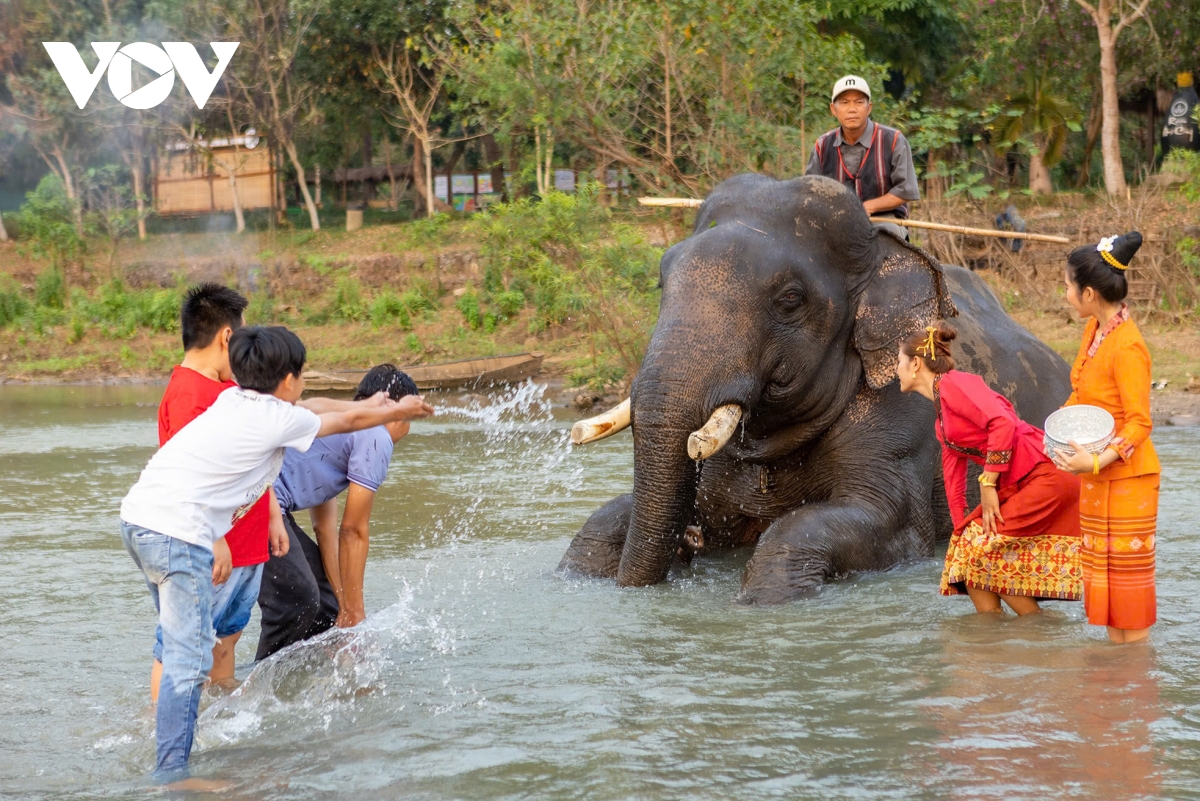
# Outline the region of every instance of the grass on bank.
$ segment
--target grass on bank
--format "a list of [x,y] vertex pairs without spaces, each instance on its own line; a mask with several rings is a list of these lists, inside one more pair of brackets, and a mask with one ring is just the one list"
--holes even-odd
[[[257,270],[252,277],[232,276],[250,297],[247,322],[289,325],[305,339],[314,368],[360,367],[381,361],[416,363],[537,348],[562,365],[572,383],[600,388],[620,381],[636,368],[657,312],[657,269],[662,250],[647,243],[640,228],[614,219],[592,186],[571,195],[556,192],[537,202],[527,199],[492,208],[467,221],[442,216],[371,234],[373,252],[395,255],[436,251],[439,258],[418,260],[413,268],[383,275],[377,286],[367,284],[341,251],[355,235],[342,232],[307,232],[277,236],[275,243],[286,246],[286,259],[270,248],[253,254]],[[178,313],[186,281],[167,287],[134,288],[120,275],[100,280],[93,271],[89,290],[81,276],[71,275],[80,286],[68,286],[65,270],[50,268],[37,272],[29,286],[0,277],[0,346],[6,350],[0,370],[22,377],[83,371],[162,374],[177,360]],[[453,293],[443,281],[440,254],[460,243],[472,243],[472,274]],[[196,258],[218,258],[220,243],[209,243],[214,249]],[[164,242],[145,248],[162,256]],[[135,261],[142,246],[125,254]]]
[[[11,376],[87,378],[112,374],[164,375],[179,358],[177,308],[187,281],[169,278],[206,261],[227,265],[224,279],[250,296],[247,322],[289,325],[305,339],[313,368],[363,367],[383,360],[411,364],[535,349],[547,352],[549,364],[572,384],[600,388],[620,383],[636,369],[658,311],[657,272],[662,250],[648,241],[675,241],[686,234],[687,213],[665,214],[637,223],[623,211],[606,209],[588,189],[573,195],[553,193],[542,201],[522,200],[463,220],[446,215],[394,225],[379,225],[348,233],[343,230],[250,232],[239,237],[176,233],[155,235],[145,243],[124,244],[118,268],[110,271],[102,259],[55,269],[27,261],[0,279],[0,372]],[[1071,361],[1083,329],[1070,321],[1059,280],[1042,279],[1058,271],[1059,253],[1045,249],[1023,254],[1007,268],[980,271],[1016,319]],[[1156,361],[1156,378],[1167,378],[1174,389],[1185,385],[1189,374],[1200,375],[1200,346],[1189,317],[1136,309]],[[1186,270],[1175,283],[1200,279],[1200,245],[1189,234],[1138,256],[1153,256],[1162,269]],[[1064,223],[1108,214],[1082,196],[1061,196],[1055,201],[1040,199],[1031,217],[1038,229],[1052,230],[1045,210],[1061,206]],[[1170,196],[1155,199],[1176,226],[1191,200]],[[964,215],[960,221],[974,225],[970,210],[946,207],[938,213]],[[1144,222],[1155,220],[1144,205],[1121,215],[1142,214]],[[1034,280],[1012,274],[1014,268],[1033,270]]]

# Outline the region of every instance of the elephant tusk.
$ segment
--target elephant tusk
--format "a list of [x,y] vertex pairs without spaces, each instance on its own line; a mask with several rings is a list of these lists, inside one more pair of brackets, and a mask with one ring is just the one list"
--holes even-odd
[[743,416],[742,408],[736,404],[728,404],[715,410],[705,425],[688,437],[688,451],[690,458],[696,461],[703,461],[720,451],[728,442]]
[[571,429],[571,440],[576,445],[582,445],[603,439],[613,435],[629,427],[631,423],[630,411],[631,407],[630,399],[626,400],[606,413],[576,423]]

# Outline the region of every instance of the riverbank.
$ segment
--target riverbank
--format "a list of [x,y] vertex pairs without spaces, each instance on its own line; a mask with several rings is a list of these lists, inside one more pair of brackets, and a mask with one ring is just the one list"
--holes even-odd
[[[362,368],[385,361],[409,366],[534,350],[545,352],[544,376],[596,398],[619,395],[653,325],[657,304],[657,261],[663,249],[687,236],[695,212],[630,209],[606,210],[568,195],[548,203],[518,205],[507,217],[427,220],[344,230],[158,234],[143,242],[123,242],[115,255],[104,242],[91,242],[86,257],[61,272],[61,287],[48,280],[48,266],[27,257],[12,242],[0,244],[0,260],[10,278],[0,275],[0,313],[7,303],[20,313],[0,314],[0,382],[130,382],[163,380],[180,357],[174,316],[182,286],[210,279],[236,286],[251,299],[247,322],[288,325],[306,341],[311,367],[322,371]],[[1030,229],[1087,242],[1107,223],[1144,230],[1147,238],[1134,279],[1154,292],[1134,303],[1134,311],[1153,353],[1156,381],[1166,383],[1158,404],[1176,414],[1196,412],[1194,393],[1181,392],[1200,374],[1200,341],[1192,297],[1199,276],[1189,277],[1197,232],[1180,223],[1196,216],[1160,190],[1145,190],[1119,208],[1091,196],[1067,195],[1021,200]],[[914,239],[945,261],[969,264],[993,289],[1014,318],[1070,361],[1083,331],[1067,310],[1061,282],[1062,247],[1038,243],[1013,254],[999,240],[914,233]],[[991,208],[964,202],[922,203],[917,216],[986,228]]]

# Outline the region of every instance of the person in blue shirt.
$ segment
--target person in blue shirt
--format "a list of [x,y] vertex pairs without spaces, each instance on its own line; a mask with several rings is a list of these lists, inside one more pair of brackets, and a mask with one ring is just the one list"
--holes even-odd
[[[305,452],[288,449],[274,487],[291,545],[285,556],[272,556],[264,567],[259,599],[263,619],[256,657],[259,661],[294,643],[312,637],[334,626],[353,627],[365,619],[363,584],[368,547],[370,518],[376,491],[385,480],[395,444],[409,432],[408,423],[392,423],[361,431],[319,439]],[[385,392],[394,400],[419,393],[411,377],[389,363],[373,367],[360,382],[354,400]],[[298,523],[294,514],[308,508],[316,540],[309,537]],[[337,523],[337,496],[347,491],[340,527]]]

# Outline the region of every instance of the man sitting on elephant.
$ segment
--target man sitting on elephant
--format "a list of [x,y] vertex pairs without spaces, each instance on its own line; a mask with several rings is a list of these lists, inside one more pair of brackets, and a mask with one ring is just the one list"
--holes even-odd
[[781,602],[848,572],[887,568],[907,559],[932,556],[936,539],[949,537],[951,522],[942,486],[932,404],[900,392],[894,375],[900,338],[957,312],[963,365],[1010,398],[1022,418],[1039,423],[1069,395],[1069,371],[1062,359],[1011,320],[983,282],[967,269],[940,266],[931,256],[870,224],[861,201],[840,183],[817,176],[781,181],[758,175],[741,175],[717,185],[699,210],[692,236],[665,252],[660,271],[662,294],[658,319],[628,401],[611,412],[576,425],[571,437],[580,444],[632,427],[634,447],[633,492],[609,502],[589,518],[561,561],[564,569],[616,579],[621,586],[643,586],[664,580],[681,547],[703,554],[746,544],[756,548],[743,576],[742,601]]
[[[870,86],[862,77],[847,75],[837,81],[831,95],[830,111],[839,123],[839,127],[823,135],[816,141],[806,169],[806,175],[821,175],[839,181],[859,197],[868,216],[894,217],[901,220],[908,217],[907,203],[921,199],[910,147],[904,135],[895,129],[875,123],[870,117],[872,109]],[[904,230],[895,225],[893,232],[905,236]]]

